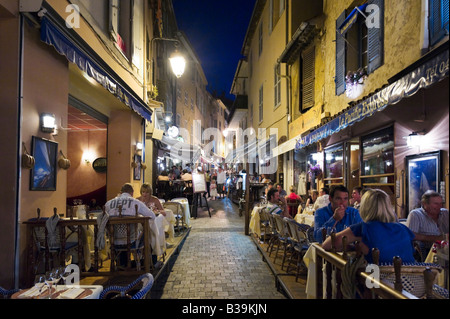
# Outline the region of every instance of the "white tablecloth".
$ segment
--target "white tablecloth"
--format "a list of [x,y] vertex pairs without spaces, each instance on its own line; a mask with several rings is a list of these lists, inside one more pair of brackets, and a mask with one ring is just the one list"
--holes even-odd
[[314,226],[314,217],[313,215],[303,214],[297,214],[295,217],[295,221],[298,223],[302,224],[306,224],[310,226]]
[[255,206],[252,211],[249,226],[250,232],[256,234],[258,237],[259,238],[261,237],[260,222],[260,213],[264,206],[259,206],[261,207]]
[[184,221],[188,228],[190,225],[190,210],[189,203],[187,198],[176,198],[171,200],[173,202],[178,202],[182,204],[184,215],[185,220]]

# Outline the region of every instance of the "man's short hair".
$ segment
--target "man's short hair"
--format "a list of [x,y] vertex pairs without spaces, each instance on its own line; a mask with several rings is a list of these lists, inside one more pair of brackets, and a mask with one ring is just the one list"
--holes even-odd
[[277,192],[279,191],[275,188],[272,188],[268,191],[267,196],[267,201],[270,201],[276,192]]
[[127,193],[131,195],[135,192],[134,191],[133,187],[130,183],[126,183],[122,186],[121,191],[121,193]]
[[349,192],[347,188],[343,185],[335,185],[331,187],[330,193],[330,197],[333,198],[334,198],[334,196],[337,191],[342,192],[346,192],[348,194]]
[[422,195],[421,199],[421,203],[424,204],[429,204],[430,200],[430,198],[435,197],[442,197],[440,193],[437,192],[432,190],[428,190]]
[[354,187],[353,190],[355,190],[359,193],[357,194],[363,195],[361,194],[362,190],[362,187],[358,186]]

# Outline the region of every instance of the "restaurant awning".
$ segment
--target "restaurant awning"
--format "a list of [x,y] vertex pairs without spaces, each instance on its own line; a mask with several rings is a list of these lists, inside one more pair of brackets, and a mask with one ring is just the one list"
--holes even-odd
[[448,61],[449,57],[448,46],[447,49],[422,64],[398,80],[382,89],[333,119],[324,125],[314,130],[310,133],[297,141],[296,150],[298,150],[332,135],[362,120],[371,116],[375,113],[384,110],[387,106],[395,104],[399,102],[404,98],[412,96],[421,89],[425,89],[430,87],[434,84],[443,80],[448,77],[449,73]]
[[71,62],[77,65],[79,69],[85,72],[93,79],[100,84],[123,103],[149,122],[151,122],[152,112],[142,100],[136,95],[132,93],[131,89],[127,88],[125,84],[118,80],[120,78],[116,75],[112,75],[102,67],[88,54],[76,44],[57,26],[44,15],[41,22],[41,41],[53,46],[57,52],[64,56]]

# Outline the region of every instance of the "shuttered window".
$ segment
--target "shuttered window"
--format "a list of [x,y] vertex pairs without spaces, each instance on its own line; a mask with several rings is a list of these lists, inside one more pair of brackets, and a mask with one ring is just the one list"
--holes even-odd
[[302,82],[301,86],[302,98],[302,110],[303,112],[314,106],[314,97],[315,75],[315,47],[311,47],[302,53]]
[[369,5],[376,5],[379,9],[379,11],[374,13],[376,18],[380,17],[378,23],[374,23],[375,26],[369,27],[367,31],[368,33],[368,45],[367,49],[368,55],[368,74],[372,73],[384,63],[384,4],[384,0],[368,0]]
[[280,74],[281,70],[281,65],[279,64],[277,64],[274,69],[274,109],[276,109],[281,103],[281,78]]
[[[372,73],[384,63],[384,0],[369,0],[367,3],[367,10],[364,14],[369,17],[367,21],[359,14],[359,22],[356,23],[342,34],[339,32],[339,28],[347,18],[346,13],[350,13],[354,8],[349,8],[348,12],[344,11],[336,21],[336,71],[335,75],[336,95],[344,93],[346,88],[345,77],[348,72],[354,72],[361,68],[366,69],[368,74]],[[355,34],[358,34],[355,40]]]
[[261,86],[259,92],[259,122],[261,123],[263,120],[263,115],[264,117],[263,110],[263,86]]
[[430,44],[431,46],[435,45],[447,35],[449,34],[449,0],[429,0],[429,22]]
[[338,29],[344,21],[346,17],[345,10],[339,17],[336,21],[336,72],[335,77],[336,91],[336,95],[340,95],[345,92],[345,88],[346,52],[346,48],[345,35],[339,34]]

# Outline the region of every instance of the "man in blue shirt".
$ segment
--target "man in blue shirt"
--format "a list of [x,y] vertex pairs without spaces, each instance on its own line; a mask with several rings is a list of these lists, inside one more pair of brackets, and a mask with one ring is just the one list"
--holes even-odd
[[334,229],[337,233],[354,224],[362,222],[359,212],[357,209],[348,206],[349,202],[349,190],[343,185],[333,186],[330,192],[330,204],[327,206],[319,209],[315,212],[314,233],[314,237],[317,242],[322,243],[322,230],[324,227],[327,231]]

